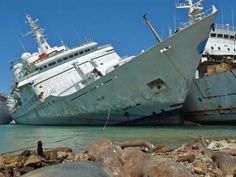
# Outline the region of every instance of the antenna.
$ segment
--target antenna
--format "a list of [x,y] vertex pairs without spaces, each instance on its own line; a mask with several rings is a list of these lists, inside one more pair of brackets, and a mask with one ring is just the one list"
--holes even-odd
[[174,32],[177,28],[176,21],[176,9],[174,7]]
[[26,50],[22,42],[16,34],[15,35],[17,40],[20,45],[24,51],[25,53],[26,51]]
[[204,14],[205,13],[202,13],[203,8],[202,3],[205,0],[199,0],[199,1],[195,3],[194,4],[192,0],[186,0],[186,2],[184,3],[178,3],[176,4],[176,8],[181,9],[189,9],[188,15],[190,19],[191,23],[193,23],[197,21],[201,20],[201,19]]
[[221,16],[222,20],[221,18],[222,22],[222,30],[224,26],[224,17],[223,6],[221,6]]
[[82,44],[82,41],[77,31],[74,26],[72,26],[73,30],[73,31],[75,34],[80,44],[81,42]]
[[50,47],[45,38],[44,31],[44,30],[37,25],[38,19],[34,20],[32,19],[30,15],[26,15],[27,20],[26,24],[27,23],[30,25],[31,29],[32,30],[24,35],[25,36],[32,34],[35,38],[38,45],[39,52],[42,53],[46,52],[46,51],[51,48]]
[[151,24],[147,18],[146,16],[148,15],[146,13],[143,17],[146,23],[149,27],[156,39],[159,43],[162,41],[162,40]]
[[232,26],[234,29],[234,10],[232,8]]

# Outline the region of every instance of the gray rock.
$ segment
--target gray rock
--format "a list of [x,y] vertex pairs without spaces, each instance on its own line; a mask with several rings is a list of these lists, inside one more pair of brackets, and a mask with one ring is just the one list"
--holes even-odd
[[109,170],[105,168],[92,163],[78,162],[80,163],[71,163],[55,165],[48,167],[43,168],[41,169],[35,170],[24,175],[21,177],[112,177],[112,176]]
[[224,175],[233,175],[235,170],[235,163],[233,158],[229,154],[222,152],[218,152],[214,153],[212,157],[213,161],[217,164],[219,169],[223,172]]

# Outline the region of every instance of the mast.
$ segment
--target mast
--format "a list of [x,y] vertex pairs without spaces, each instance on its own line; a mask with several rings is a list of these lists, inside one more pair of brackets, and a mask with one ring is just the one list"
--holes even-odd
[[193,23],[201,19],[203,14],[202,12],[203,8],[201,3],[205,0],[199,0],[199,1],[195,3],[194,4],[192,0],[186,0],[186,3],[178,3],[176,6],[177,8],[182,9],[189,9],[188,15],[190,19],[190,22]]
[[160,43],[162,40],[154,28],[151,24],[150,22],[147,18],[147,14],[146,13],[143,17],[146,23],[152,32],[158,42]]
[[26,36],[31,34],[35,37],[36,41],[36,42],[38,46],[39,53],[46,53],[47,50],[51,48],[50,47],[45,38],[44,33],[43,35],[44,31],[44,30],[37,25],[36,23],[38,20],[39,19],[33,20],[30,15],[26,15],[27,20],[26,24],[27,23],[30,25],[31,29],[32,30],[24,35]]

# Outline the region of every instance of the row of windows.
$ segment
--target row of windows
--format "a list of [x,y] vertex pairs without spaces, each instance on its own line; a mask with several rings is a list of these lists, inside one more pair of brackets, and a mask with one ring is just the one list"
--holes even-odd
[[221,34],[211,33],[211,37],[215,37],[219,38],[230,39],[235,40],[236,39],[236,35],[234,36],[235,35],[231,35],[223,34],[225,35]]
[[[215,47],[211,46],[211,49],[214,50],[214,48]],[[219,52],[221,49],[219,46],[218,48]],[[229,47],[228,49],[229,53],[231,51]],[[236,49],[234,49],[234,52],[236,52]]]
[[89,48],[83,51],[78,52],[73,54],[70,54],[70,55],[63,58],[61,58],[56,61],[54,61],[50,63],[36,69],[36,70],[40,70],[40,71],[47,68],[52,66],[58,63],[60,63],[69,59],[76,57],[80,55],[82,55],[89,52],[95,48]]

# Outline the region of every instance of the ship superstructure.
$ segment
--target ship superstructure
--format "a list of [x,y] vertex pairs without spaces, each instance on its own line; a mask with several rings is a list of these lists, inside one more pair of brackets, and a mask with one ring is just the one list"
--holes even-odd
[[3,94],[4,93],[0,92],[0,124],[5,124],[10,123],[11,120],[9,110],[7,104],[8,97]]
[[[26,16],[31,28],[31,33],[35,36],[38,46],[38,52],[33,54],[27,53],[22,54],[23,63],[14,63],[13,68],[15,76],[15,83],[12,91],[15,102],[15,108],[12,112],[12,116],[16,123],[21,124],[68,125],[113,125],[125,123],[142,124],[151,124],[163,122],[168,122],[168,118],[163,119],[159,119],[158,115],[166,115],[178,112],[182,107],[190,87],[191,82],[194,76],[194,72],[199,62],[215,17],[216,11],[215,7],[210,15],[205,14],[201,18],[191,22],[191,24],[159,44],[140,54],[136,57],[130,57],[123,59],[117,54],[111,45],[98,46],[96,42],[92,42],[70,49],[65,46],[51,48],[44,38],[43,31],[30,16]],[[145,118],[150,115],[155,115],[154,118]]]
[[228,25],[215,25],[214,30],[211,31],[208,42],[205,49],[202,59],[201,64],[199,65],[197,73],[184,107],[185,115],[185,119],[196,122],[204,124],[229,124],[236,123],[236,55],[236,28],[232,27]]

